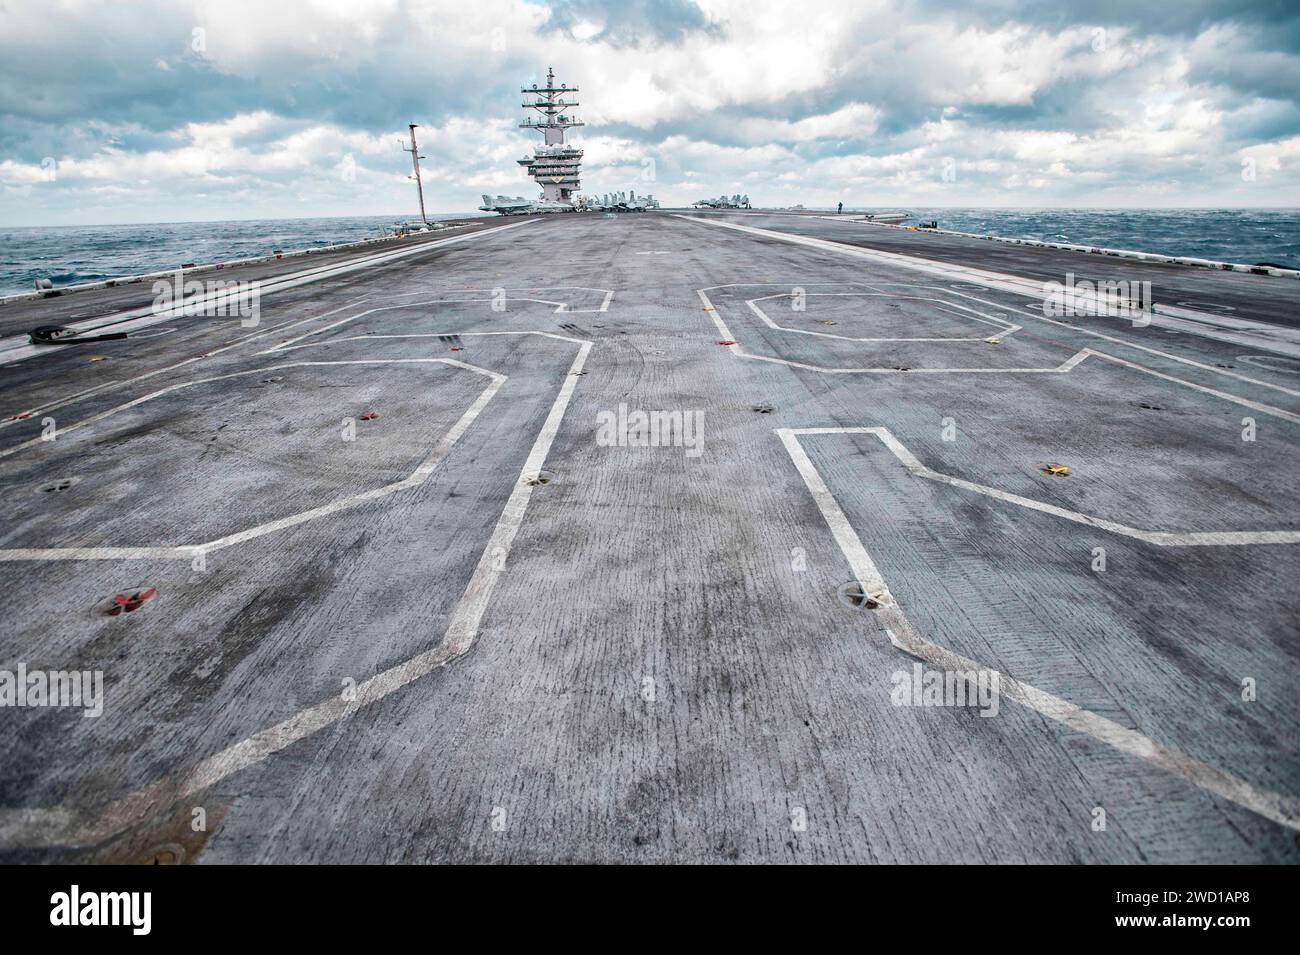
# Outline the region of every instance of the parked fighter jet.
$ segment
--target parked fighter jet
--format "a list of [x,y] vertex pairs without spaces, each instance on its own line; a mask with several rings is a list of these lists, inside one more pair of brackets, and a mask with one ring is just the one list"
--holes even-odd
[[714,208],[743,208],[747,209],[751,208],[749,196],[737,194],[730,197],[724,195],[714,199],[703,199],[692,204],[697,207]]
[[660,203],[651,195],[636,196],[634,190],[630,190],[626,193],[621,192],[593,197],[579,197],[579,207],[595,211],[620,212],[636,212],[660,208]]
[[477,208],[482,211],[509,215],[554,212],[575,212],[575,206],[569,203],[545,200],[528,200],[521,197],[492,196],[482,194],[483,204]]

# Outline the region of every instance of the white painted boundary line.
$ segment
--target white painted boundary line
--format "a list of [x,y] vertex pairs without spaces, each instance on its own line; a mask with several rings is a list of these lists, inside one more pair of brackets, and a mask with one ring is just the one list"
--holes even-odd
[[[1026,312],[1027,317],[1061,328],[1104,340],[1112,343],[1220,375],[1300,398],[1300,390],[1253,378],[1228,369],[1210,365],[1150,347],[1115,337],[1101,332],[1062,322],[1031,312]],[[998,304],[954,288],[953,293],[990,306]]]
[[136,383],[145,379],[195,363],[238,347],[243,344],[310,322],[319,320],[353,307],[366,300],[370,296],[363,296],[346,304],[311,317],[281,324],[261,331],[240,337],[226,345],[211,350],[200,355],[129,378],[109,382],[18,412],[0,421],[1,429],[98,393],[118,387]]
[[[72,323],[68,326],[82,331],[92,331],[112,326],[115,331],[130,331],[178,317],[185,317],[186,311],[201,307],[229,311],[254,295],[262,296],[398,260],[450,245],[491,236],[538,221],[532,218],[520,222],[465,234],[323,266],[255,282],[253,290],[242,284],[239,289],[209,293],[185,299],[168,308],[156,310],[151,306],[112,315]],[[57,353],[63,345],[32,346],[24,335],[0,340],[0,365],[36,356]]]
[[277,348],[274,352],[299,350],[309,348],[323,347],[348,342],[368,342],[391,339],[441,339],[453,334],[461,338],[515,336],[537,336],[582,345],[585,340],[541,330],[525,331],[460,332],[452,333],[405,333],[355,335]]
[[[189,560],[318,518],[328,516],[424,483],[504,383],[506,376],[463,362],[447,358],[291,362],[171,385],[61,429],[64,433],[77,430],[135,406],[185,388],[296,367],[378,364],[447,364],[491,378],[489,384],[412,474],[402,480],[203,543],[168,547],[111,547],[0,548],[0,562],[25,561],[173,559]],[[0,452],[2,458],[42,443],[42,438],[36,438]]]
[[[915,256],[858,247],[831,240],[796,235],[742,225],[676,214],[678,218],[717,227],[940,276],[952,281],[970,283],[1043,301],[1050,297],[1042,282],[971,267],[944,263]],[[1287,328],[1209,314],[1184,308],[1157,304],[1149,324],[1184,331],[1208,338],[1275,352],[1293,357],[1300,357],[1300,333]],[[1098,296],[1077,292],[1069,295],[1071,305],[1081,311],[1101,315],[1103,302]]]
[[472,648],[481,620],[528,507],[533,487],[528,482],[544,465],[593,343],[585,340],[580,347],[467,586],[453,610],[447,630],[439,644],[358,684],[355,701],[345,702],[340,695],[331,697],[204,759],[178,780],[164,778],[116,801],[94,819],[85,821],[77,812],[64,807],[13,809],[0,809],[0,847],[73,846],[95,845],[180,800],[199,794],[236,773],[337,722],[369,704],[377,702],[464,655]]
[[[316,336],[376,313],[443,304],[461,304],[488,301],[492,299],[472,299],[432,299],[395,305],[379,306],[349,316],[280,343],[260,353],[264,355],[290,349],[305,339]],[[576,314],[607,311],[615,291],[588,287],[562,287],[554,289],[546,288],[523,289],[519,290],[540,292],[560,290],[580,290],[606,293],[601,305],[595,309],[573,309],[568,307],[568,303],[520,296],[506,301],[542,303],[556,306],[555,313]],[[461,289],[454,292],[492,292],[492,289]],[[449,332],[445,334],[460,334],[463,338],[467,333],[455,333]]]
[[[590,309],[573,309],[569,307],[567,303],[561,305],[556,312],[575,313],[586,313],[594,311],[602,313],[607,312],[611,303],[614,294],[614,290],[604,290],[606,293],[600,306],[594,310]],[[598,289],[592,289],[595,291],[601,291]]]
[[1000,490],[935,471],[925,466],[885,427],[788,428],[794,435],[873,434],[914,475],[1006,502],[1158,546],[1233,546],[1300,543],[1300,531],[1244,531],[1179,533],[1147,531]]
[[[1300,397],[1300,390],[1250,377],[1229,369],[1207,364],[1076,325],[1054,320],[1032,311],[1016,313],[1069,331],[1101,339],[1108,342],[1202,370],[1296,397]],[[705,311],[717,312],[705,293],[719,289],[775,286],[787,287],[793,283],[731,283],[696,290],[705,303]],[[935,286],[936,290],[966,298],[992,308],[1009,309],[1015,311],[1016,307],[994,302],[955,288]],[[898,285],[913,287],[907,283],[888,283],[884,282],[868,283],[806,283],[802,285],[861,285],[870,288]],[[725,332],[725,325],[715,318],[715,325]],[[728,331],[726,337],[733,338]]]
[[708,289],[698,289],[697,294],[723,340],[734,342],[726,346],[735,357],[774,363],[824,374],[969,374],[1010,373],[1068,373],[1091,354],[1099,354],[1084,348],[1057,366],[1029,368],[912,368],[905,371],[898,368],[827,368],[771,356],[758,355],[744,350],[706,293],[722,286],[715,286]]
[[966,320],[979,322],[1001,328],[1001,333],[992,336],[879,338],[875,337],[856,337],[805,329],[800,329],[777,324],[757,303],[778,298],[791,298],[791,293],[779,293],[746,300],[746,305],[768,326],[777,330],[841,340],[863,342],[976,342],[991,343],[1020,330],[1022,326],[983,314],[958,303],[950,303],[938,298],[928,298],[912,295],[896,295],[882,291],[869,292],[827,293],[807,293],[807,297],[882,297],[924,301],[934,303],[939,310]]
[[[697,290],[697,294],[724,340],[736,342],[726,347],[738,358],[775,363],[823,374],[904,374],[908,375],[943,374],[1027,374],[1069,373],[1091,356],[1231,402],[1258,412],[1300,424],[1300,416],[1289,411],[1182,379],[1115,356],[1088,348],[1081,349],[1060,365],[1053,367],[1027,368],[912,368],[905,370],[897,368],[827,368],[775,357],[758,355],[744,351],[707,295],[708,291],[721,286]],[[1244,376],[1233,374],[1232,377],[1253,382]]]
[[881,605],[874,612],[895,648],[941,669],[998,673],[1001,694],[1047,717],[1092,737],[1128,755],[1142,759],[1191,784],[1290,829],[1300,830],[1300,799],[1257,788],[1232,775],[1158,743],[1140,733],[957,654],[923,638],[912,625],[888,589],[881,574],[846,515],[799,442],[799,435],[877,430],[873,429],[779,429],[775,430],[812,495],[857,580]]
[[1223,391],[1194,383],[1147,367],[1140,364],[1087,348],[1088,354],[1110,362],[1168,382],[1174,383],[1229,402],[1275,417],[1295,423],[1300,423],[1300,416],[1280,408],[1251,400]]
[[[615,291],[597,287],[575,286],[562,286],[558,287],[494,288],[454,289],[446,290],[445,294],[454,294],[462,292],[515,292],[522,291],[541,292],[564,291],[585,291],[605,293],[601,304],[594,308],[573,308],[570,302],[557,302],[552,300],[520,297],[507,297],[507,302],[530,301],[556,305],[556,313],[586,313],[607,312]],[[426,289],[407,292],[391,293],[390,297],[395,298],[411,297],[417,295],[428,295],[429,291]],[[481,299],[452,300],[453,301],[485,301]]]

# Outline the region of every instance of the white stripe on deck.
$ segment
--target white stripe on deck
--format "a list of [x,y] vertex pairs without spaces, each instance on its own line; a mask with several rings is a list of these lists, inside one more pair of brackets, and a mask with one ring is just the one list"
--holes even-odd
[[792,298],[791,293],[777,293],[746,300],[746,305],[771,329],[839,340],[869,343],[907,343],[973,342],[992,343],[1021,330],[1021,326],[979,312],[966,306],[935,297],[925,297],[917,295],[895,295],[883,292],[817,293],[807,293],[807,297],[867,297],[876,296],[934,303],[939,311],[967,320],[979,322],[999,328],[1000,332],[992,336],[940,337],[857,337],[780,325],[774,321],[758,303],[775,298]]
[[1143,530],[1110,520],[1093,516],[938,472],[925,466],[886,427],[830,427],[816,428],[782,429],[779,433],[784,443],[786,435],[873,434],[915,476],[955,487],[1028,509],[1138,540],[1152,545],[1170,547],[1237,546],[1300,543],[1300,531],[1281,530],[1200,532],[1171,532]]
[[[1023,312],[1016,310],[1017,317],[1023,316],[1080,334],[1101,339],[1117,345],[1197,368],[1204,371],[1286,394],[1293,397],[1300,397],[1300,390],[1251,377],[1217,365],[1211,365],[1074,324],[1055,320],[1030,310]],[[863,285],[869,288],[893,285],[912,287],[911,283],[876,282],[872,283],[793,283],[731,283],[711,286],[696,292],[705,304],[705,311],[717,313],[706,293],[720,289],[774,286],[788,287],[794,284],[813,285]],[[1010,306],[973,295],[963,289],[934,287],[934,288],[999,309],[1019,309],[1015,305]],[[715,318],[715,325],[725,330],[725,325]],[[1247,356],[1244,360],[1270,356]]]
[[[278,344],[260,353],[265,354],[288,350],[307,338],[318,336],[355,321],[377,313],[442,304],[465,304],[493,302],[494,297],[455,299],[437,298],[403,304],[379,306],[349,316]],[[615,291],[589,287],[564,287],[548,288],[542,287],[517,290],[538,292],[579,290],[605,293],[600,306],[594,309],[574,309],[566,302],[522,296],[513,297],[505,296],[500,300],[504,306],[512,302],[527,302],[554,305],[556,313],[577,314],[607,311]],[[459,289],[454,292],[486,292],[491,293],[512,291],[504,289]],[[451,334],[468,334],[447,332],[443,336]]]
[[[297,367],[381,364],[446,364],[488,377],[492,380],[419,466],[404,479],[207,542],[169,547],[112,547],[0,548],[0,562],[28,561],[178,559],[187,560],[289,528],[308,521],[331,515],[424,483],[504,383],[507,376],[446,357],[422,359],[387,359],[282,363],[262,368],[176,384],[136,399],[61,429],[62,433],[74,431],[124,410],[183,388]],[[38,437],[0,452],[2,457],[43,442]]]
[[1120,751],[1143,760],[1210,793],[1293,830],[1300,830],[1300,799],[1255,787],[1238,777],[1194,759],[1115,722],[957,654],[925,639],[918,633],[894,599],[879,570],[839,504],[799,442],[800,434],[871,433],[881,437],[889,432],[882,428],[779,429],[775,430],[814,499],[857,580],[881,605],[873,612],[895,648],[943,670],[982,671],[998,674],[1000,692],[1014,701],[1075,730],[1084,733]]
[[1090,357],[1095,357],[1265,414],[1300,424],[1300,415],[1275,406],[1269,405],[1173,376],[1140,364],[1089,348],[1081,349],[1058,366],[1042,367],[890,368],[829,368],[772,356],[759,355],[745,351],[733,335],[706,293],[712,289],[700,289],[696,292],[720,333],[732,343],[726,347],[738,358],[773,363],[817,373],[836,375],[859,374],[890,375],[916,375],[1058,374],[1069,373]]
[[26,409],[0,420],[1,429],[90,396],[119,387],[135,383],[212,357],[269,335],[322,319],[353,307],[366,300],[370,296],[363,296],[345,304],[313,316],[280,324],[260,331],[237,337],[234,341],[201,354],[130,378],[114,380]]

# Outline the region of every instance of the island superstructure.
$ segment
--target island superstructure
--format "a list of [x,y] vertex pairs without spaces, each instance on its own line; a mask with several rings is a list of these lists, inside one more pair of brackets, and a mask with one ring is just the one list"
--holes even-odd
[[540,88],[536,84],[520,89],[526,98],[523,107],[537,110],[538,116],[520,122],[520,128],[542,130],[545,143],[534,148],[534,154],[517,161],[542,188],[544,201],[572,203],[580,183],[580,168],[583,151],[565,143],[567,129],[586,125],[566,112],[578,106],[579,102],[565,100],[565,95],[578,93],[578,87],[565,84],[556,85],[553,67],[548,69],[546,84]]
[[507,215],[561,212],[638,212],[659,208],[659,202],[650,194],[636,195],[634,190],[596,196],[578,195],[583,151],[565,142],[567,130],[586,125],[567,112],[580,104],[575,100],[566,100],[565,96],[578,93],[578,87],[556,82],[553,68],[548,68],[545,86],[522,87],[520,92],[531,100],[521,104],[526,108],[538,110],[538,115],[519,123],[521,129],[537,129],[543,132],[544,140],[531,155],[517,161],[543,189],[539,199],[483,194],[479,210]]

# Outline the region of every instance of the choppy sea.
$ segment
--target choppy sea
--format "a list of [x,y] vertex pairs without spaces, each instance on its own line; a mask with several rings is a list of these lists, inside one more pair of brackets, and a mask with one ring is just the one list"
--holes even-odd
[[[0,227],[0,296],[33,290],[34,279],[48,278],[57,287],[173,268],[185,263],[212,263],[268,254],[276,250],[293,251],[380,236],[408,218],[396,216],[368,216],[360,217],[279,219],[60,227]],[[483,213],[430,215],[430,219],[465,218]]]
[[1300,209],[1022,209],[974,208],[905,208],[918,221],[937,220],[941,228],[1012,238],[1026,238],[1201,258],[1251,265],[1266,263],[1300,269]]

